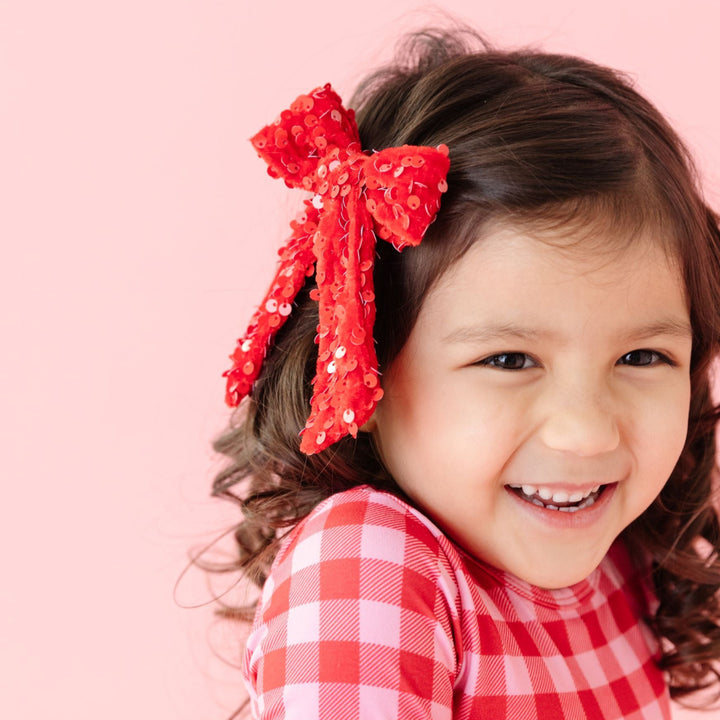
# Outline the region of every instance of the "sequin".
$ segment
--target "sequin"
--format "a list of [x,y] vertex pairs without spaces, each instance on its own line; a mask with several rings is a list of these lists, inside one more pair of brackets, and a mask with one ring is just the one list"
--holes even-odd
[[345,357],[347,350],[344,346],[339,346],[335,352],[335,357],[339,359]]
[[377,376],[371,373],[365,373],[363,380],[365,385],[370,388],[375,388],[378,384],[378,380]]
[[252,374],[254,370],[254,366],[253,362],[249,361],[248,361],[243,364],[243,373],[247,375],[248,375]]
[[278,311],[281,316],[285,317],[289,316],[292,310],[292,306],[288,303],[283,303],[278,306]]
[[283,128],[278,128],[275,132],[275,143],[277,147],[282,148],[286,147],[288,143],[288,132]]
[[352,423],[355,417],[355,415],[354,411],[350,409],[346,409],[343,413],[343,418],[344,422],[349,423],[347,424]]
[[302,96],[301,100],[302,104],[302,110],[307,113],[314,107],[314,101],[312,97],[308,96]]
[[278,304],[276,300],[271,298],[266,302],[265,307],[265,308],[268,312],[273,313],[277,310]]

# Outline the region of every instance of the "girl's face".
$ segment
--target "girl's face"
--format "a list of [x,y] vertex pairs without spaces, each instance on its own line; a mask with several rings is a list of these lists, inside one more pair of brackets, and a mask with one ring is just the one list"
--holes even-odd
[[428,295],[410,337],[383,380],[385,394],[369,424],[388,469],[408,496],[468,553],[537,586],[556,589],[581,581],[596,568],[617,536],[652,503],[669,476],[685,444],[690,398],[689,370],[692,334],[686,297],[680,271],[650,238],[639,239],[625,251],[598,256],[586,251],[549,245],[513,227],[496,225],[446,273]]

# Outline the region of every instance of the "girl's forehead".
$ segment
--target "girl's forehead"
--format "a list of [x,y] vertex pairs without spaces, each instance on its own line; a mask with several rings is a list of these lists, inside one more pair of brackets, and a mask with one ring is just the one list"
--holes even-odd
[[573,302],[573,295],[581,291],[601,303],[605,293],[617,293],[642,288],[660,304],[665,296],[681,297],[687,307],[687,298],[681,264],[675,255],[668,251],[668,243],[659,239],[650,229],[633,234],[633,238],[620,238],[596,228],[592,233],[574,233],[572,228],[560,227],[552,231],[504,222],[496,222],[483,229],[476,242],[451,266],[431,291],[427,299],[434,295],[441,305],[457,301],[466,303],[475,298],[487,304],[501,298],[503,302],[519,304],[536,302],[547,294],[561,297],[564,291],[568,302]]
[[549,224],[530,221],[514,222],[504,219],[497,219],[488,223],[468,249],[448,270],[450,274],[462,272],[463,266],[475,262],[474,256],[480,256],[491,265],[504,261],[509,270],[529,265],[551,268],[561,273],[603,276],[604,271],[617,275],[630,274],[639,267],[651,264],[663,264],[680,276],[682,263],[675,249],[675,243],[666,233],[649,226],[627,229],[599,222],[585,224]]

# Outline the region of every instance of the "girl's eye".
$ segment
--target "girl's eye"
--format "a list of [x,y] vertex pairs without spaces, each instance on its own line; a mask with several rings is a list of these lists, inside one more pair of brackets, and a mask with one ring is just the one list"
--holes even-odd
[[477,364],[505,370],[519,370],[536,367],[537,363],[528,355],[524,353],[514,352],[509,353],[503,353],[491,356],[482,360]]
[[667,357],[655,351],[647,349],[638,349],[625,354],[618,360],[618,364],[640,367],[652,366],[660,363],[673,364]]

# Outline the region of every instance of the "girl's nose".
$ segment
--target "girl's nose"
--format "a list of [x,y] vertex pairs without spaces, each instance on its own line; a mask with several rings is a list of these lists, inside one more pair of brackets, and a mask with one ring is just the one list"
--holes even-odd
[[556,395],[553,400],[548,402],[539,434],[542,441],[550,449],[574,454],[578,456],[587,457],[613,451],[618,447],[620,440],[620,433],[616,416],[609,398],[596,391],[584,391],[580,392],[563,392]]

